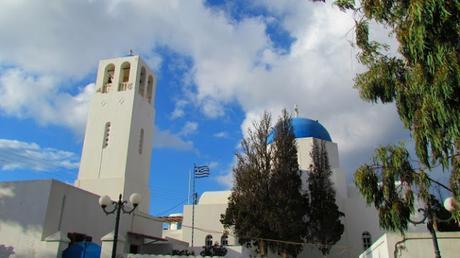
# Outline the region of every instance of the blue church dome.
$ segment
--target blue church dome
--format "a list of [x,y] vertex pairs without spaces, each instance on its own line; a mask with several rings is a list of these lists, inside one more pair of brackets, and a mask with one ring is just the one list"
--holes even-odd
[[[295,117],[291,119],[295,138],[304,138],[311,137],[319,139],[328,141],[332,141],[331,137],[325,127],[323,126],[317,121],[306,118]],[[274,139],[274,131],[268,136],[268,143],[272,143]]]

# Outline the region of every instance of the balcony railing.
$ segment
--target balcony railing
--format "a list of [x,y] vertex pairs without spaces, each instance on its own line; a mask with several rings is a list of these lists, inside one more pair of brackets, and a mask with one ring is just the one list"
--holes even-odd
[[119,83],[119,91],[126,91],[128,89],[132,89],[132,83],[128,82],[123,82]]

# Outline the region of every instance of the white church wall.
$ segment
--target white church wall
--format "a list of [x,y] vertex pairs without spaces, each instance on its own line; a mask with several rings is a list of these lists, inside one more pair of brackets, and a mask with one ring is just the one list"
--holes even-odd
[[[45,257],[54,257],[67,246],[67,233],[81,233],[92,237],[92,241],[100,245],[101,238],[114,231],[115,219],[114,214],[106,216],[98,204],[99,196],[81,189],[53,180],[45,180],[43,181],[24,181],[4,183],[0,183],[0,245],[11,246],[16,254],[10,257],[38,258]],[[125,254],[129,249],[130,240],[127,236],[128,231],[161,237],[161,229],[162,223],[147,215],[134,215],[122,214],[120,220],[119,237],[126,240],[119,247]],[[106,244],[110,250],[111,240]],[[56,239],[57,234],[62,237]]]
[[45,242],[40,240],[44,240],[43,231],[43,225],[45,218],[48,198],[51,185],[50,181],[25,181],[23,182],[14,182],[0,183],[0,245],[11,247],[14,254],[9,257],[19,257],[42,258],[56,256],[56,250],[49,250]]
[[132,220],[130,224],[129,231],[147,235],[160,237],[162,234],[162,226],[163,222],[148,214],[141,212],[135,212],[132,217]]
[[384,234],[384,231],[380,229],[378,219],[378,211],[372,206],[368,206],[363,198],[359,193],[356,188],[350,187],[348,190],[348,198],[344,199],[345,208],[344,213],[346,214],[344,219],[345,231],[344,233],[348,239],[347,244],[348,248],[353,256],[350,257],[356,257],[364,250],[363,245],[362,234],[366,231],[370,233],[372,242],[374,241]]
[[[217,241],[220,245],[221,238],[225,229],[224,228],[220,221],[221,215],[225,213],[227,207],[227,203],[223,204],[201,204],[195,205],[194,242],[194,246],[205,246],[205,239],[207,235],[211,235],[214,244]],[[183,218],[182,233],[183,240],[191,244],[191,237],[192,229],[191,231],[192,221],[192,205],[185,205],[183,213],[184,214]],[[227,235],[229,236],[228,241],[229,245],[235,245],[235,239],[231,233]]]
[[114,215],[106,216],[98,204],[99,196],[67,184],[53,180],[48,203],[47,214],[45,222],[44,233],[51,234],[58,231],[67,233],[72,232],[81,233],[92,237],[93,242],[100,244],[100,239],[114,228]]
[[[408,232],[404,237],[397,233],[386,233],[376,241],[374,243],[371,247],[360,255],[359,258],[425,258],[434,257],[434,250],[431,236],[429,232]],[[460,256],[460,245],[458,245],[460,238],[460,232],[437,232],[438,241],[440,253],[443,258],[456,258]]]
[[[306,138],[296,138],[297,146],[298,158],[299,166],[301,170],[309,170],[310,164],[312,164],[312,160],[310,154],[313,146],[313,142],[314,138],[310,137]],[[321,141],[325,143],[326,150],[328,154],[329,163],[331,168],[339,168],[338,148],[336,143],[325,141]]]

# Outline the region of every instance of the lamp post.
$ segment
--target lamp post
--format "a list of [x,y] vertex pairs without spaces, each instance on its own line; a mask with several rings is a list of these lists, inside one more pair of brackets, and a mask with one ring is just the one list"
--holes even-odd
[[[421,220],[417,221],[412,221],[414,220],[409,219],[410,222],[415,225],[424,223],[428,219],[427,223],[427,227],[432,237],[433,246],[434,248],[435,258],[441,258],[441,256],[437,239],[436,231],[434,226],[438,221],[443,222],[451,220],[452,216],[447,219],[441,219],[436,216],[435,212],[431,203],[427,203],[426,208],[419,208],[417,212],[421,212],[423,216]],[[452,197],[450,197],[445,199],[444,203],[444,207],[447,211],[452,212],[456,210],[459,206],[455,199]]]
[[[132,205],[132,209],[124,209],[128,203],[127,201],[122,200],[122,194],[119,195],[118,201],[112,201],[109,196],[105,195],[100,197],[99,204],[103,210],[106,215],[112,214],[116,212],[115,226],[114,233],[113,245],[112,254],[112,258],[116,258],[116,252],[118,237],[118,232],[121,210],[125,214],[130,214],[136,209],[139,204],[141,200],[141,195],[137,193],[132,193],[129,198],[129,201]],[[110,205],[113,205],[113,208],[111,210],[106,208]]]

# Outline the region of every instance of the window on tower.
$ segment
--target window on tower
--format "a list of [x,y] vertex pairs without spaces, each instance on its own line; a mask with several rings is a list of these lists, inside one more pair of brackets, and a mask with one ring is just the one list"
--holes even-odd
[[143,146],[144,134],[144,129],[142,129],[140,130],[139,145],[138,150],[139,154],[142,154],[143,150]]
[[104,71],[104,76],[102,88],[102,93],[109,93],[112,88],[113,81],[114,79],[115,66],[114,64],[111,64],[107,65]]
[[109,138],[110,134],[111,124],[110,122],[106,122],[105,125],[104,129],[103,142],[103,148],[106,148],[108,146],[109,142]]
[[120,81],[119,86],[119,91],[124,91],[130,88],[129,78],[130,76],[130,63],[128,62],[126,62],[121,65]]
[[147,89],[147,96],[146,96],[149,103],[151,103],[152,99],[153,89],[153,76],[150,75],[148,78]]
[[142,67],[140,75],[139,84],[139,94],[142,96],[144,96],[145,87],[146,71],[144,67]]

